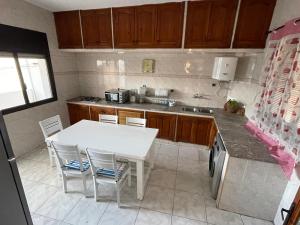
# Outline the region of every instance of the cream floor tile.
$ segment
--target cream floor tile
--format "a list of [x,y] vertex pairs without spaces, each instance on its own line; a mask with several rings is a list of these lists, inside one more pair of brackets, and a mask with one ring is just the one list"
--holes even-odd
[[233,213],[218,209],[211,207],[207,207],[206,209],[207,217],[207,221],[209,224],[218,225],[243,225],[243,223],[241,219],[241,216],[238,214]]
[[172,225],[207,225],[207,223],[196,220],[193,220],[180,217],[174,216],[172,216]]
[[106,202],[97,202],[92,198],[86,199],[88,198],[83,198],[79,200],[79,201],[72,210],[66,217],[63,221],[73,225],[80,225],[84,224],[93,225],[97,225],[100,219],[108,205],[108,203]]
[[171,225],[171,215],[149,210],[144,209],[140,209],[139,213],[137,217],[135,225]]
[[146,190],[144,198],[141,204],[141,208],[146,208],[152,210],[170,214],[172,213],[174,194],[174,190],[157,186],[151,186],[149,185]]
[[47,185],[43,184],[34,184],[34,187],[28,191],[25,192],[26,197],[29,208],[31,212],[36,212],[38,208],[42,206],[48,199],[58,191],[58,189],[52,186]]
[[23,186],[25,193],[30,191],[30,189],[34,188],[37,183],[38,182],[31,181],[24,179],[23,180],[21,176],[22,187]]
[[71,211],[80,199],[82,196],[74,194],[72,194],[61,192],[57,192],[45,202],[36,212],[41,215],[42,215],[55,219],[59,220],[63,220],[65,218],[67,214],[71,212]]
[[130,187],[126,185],[122,188],[121,193],[121,204],[126,206],[133,207],[139,207],[141,205],[141,201],[137,199],[137,194],[136,181],[135,177],[132,177],[132,183],[131,187]]
[[269,221],[262,220],[250,217],[244,216],[242,215],[241,217],[244,225],[273,225],[273,223]]
[[173,215],[197,220],[206,221],[205,205],[205,201],[204,198],[197,194],[194,194],[186,192],[182,192],[176,191],[175,193],[174,202]]
[[175,189],[180,191],[184,191],[192,193],[197,193],[202,195],[203,191],[201,180],[199,175],[192,174],[185,172],[178,171],[177,174],[176,180],[176,184]]
[[157,154],[155,160],[155,168],[165,169],[170,170],[176,170],[177,168],[177,163],[178,157],[174,156],[170,156],[159,154]]
[[179,160],[192,160],[199,161],[200,157],[200,149],[198,145],[198,147],[184,146],[179,146]]
[[111,204],[110,202],[106,210],[100,220],[99,225],[133,225],[135,222],[136,218],[138,214],[138,209],[134,208],[118,208],[117,203],[113,202]]
[[59,221],[46,217],[35,214],[33,214],[31,215],[32,219],[34,225],[70,225],[61,221]]
[[158,147],[158,152],[157,152],[158,154],[172,157],[178,157],[178,152],[179,146],[171,144],[161,144],[159,148]]
[[155,169],[151,171],[151,175],[149,180],[149,184],[174,189],[175,187],[176,175],[176,171],[171,170],[159,169]]
[[32,160],[40,162],[48,163],[50,166],[50,163],[48,149],[44,148],[40,149],[37,149],[32,152],[23,158],[26,160]]

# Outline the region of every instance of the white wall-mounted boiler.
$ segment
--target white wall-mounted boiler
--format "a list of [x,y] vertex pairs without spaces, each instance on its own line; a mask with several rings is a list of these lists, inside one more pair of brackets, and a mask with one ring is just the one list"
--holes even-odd
[[212,78],[217,80],[224,81],[230,81],[234,80],[235,73],[237,65],[238,58],[236,57],[215,57],[215,60],[214,65]]

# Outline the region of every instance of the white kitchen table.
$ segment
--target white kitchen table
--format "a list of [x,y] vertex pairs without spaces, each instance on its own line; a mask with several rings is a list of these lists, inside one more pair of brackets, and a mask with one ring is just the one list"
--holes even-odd
[[[154,142],[158,133],[158,129],[138,127],[123,125],[107,124],[94,121],[82,120],[81,121],[45,139],[47,143],[52,142],[52,141],[68,145],[78,145],[79,150],[83,151],[87,148],[97,149],[111,152],[116,154],[116,156],[127,159],[132,162],[136,162],[137,190],[137,198],[142,201],[144,194],[145,186],[153,166],[155,146]],[[144,170],[144,163],[146,159],[150,161],[150,167],[146,174]]]

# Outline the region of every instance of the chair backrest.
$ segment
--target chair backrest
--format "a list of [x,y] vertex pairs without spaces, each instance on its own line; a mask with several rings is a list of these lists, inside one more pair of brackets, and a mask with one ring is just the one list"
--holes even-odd
[[65,164],[69,163],[71,160],[75,160],[79,162],[80,164],[80,170],[83,171],[82,162],[79,151],[77,145],[67,145],[61,144],[54,142],[52,142],[51,145],[54,150],[56,157],[61,168],[63,168]]
[[60,117],[61,116],[57,115],[39,122],[39,124],[42,130],[44,137],[45,138],[46,138],[62,130],[63,130],[63,128]]
[[146,127],[146,119],[138,118],[126,117],[126,125],[140,127]]
[[107,169],[114,170],[116,177],[117,175],[117,167],[116,158],[115,154],[109,152],[103,151],[96,149],[87,148],[86,150],[86,154],[90,164],[91,165],[92,173],[95,176],[97,173],[97,169]]
[[99,121],[103,123],[118,124],[118,116],[114,115],[109,115],[99,114]]

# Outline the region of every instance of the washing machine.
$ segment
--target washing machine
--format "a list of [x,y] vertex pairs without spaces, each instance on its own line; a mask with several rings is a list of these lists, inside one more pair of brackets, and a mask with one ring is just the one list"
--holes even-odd
[[219,133],[218,133],[215,139],[214,143],[210,152],[209,163],[209,171],[211,178],[212,176],[211,183],[211,195],[215,200],[217,197],[219,188],[223,169],[226,153],[226,149]]

